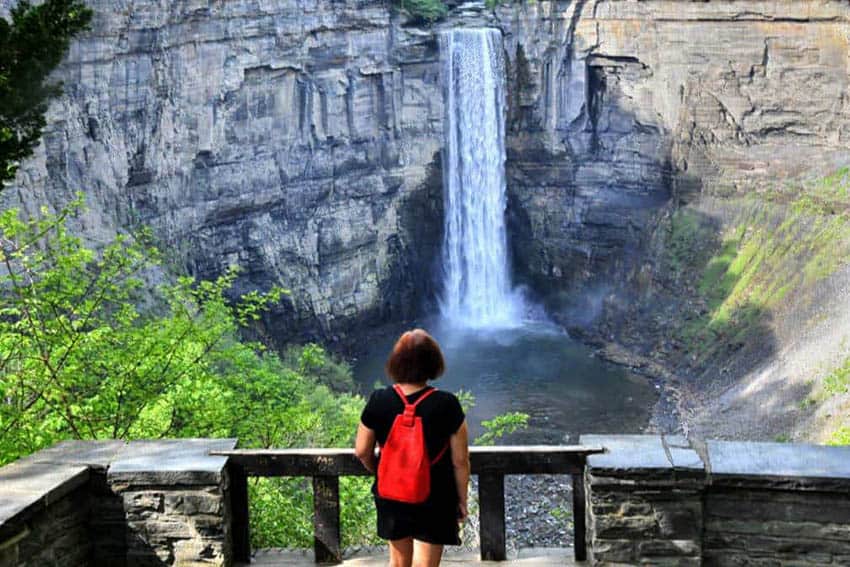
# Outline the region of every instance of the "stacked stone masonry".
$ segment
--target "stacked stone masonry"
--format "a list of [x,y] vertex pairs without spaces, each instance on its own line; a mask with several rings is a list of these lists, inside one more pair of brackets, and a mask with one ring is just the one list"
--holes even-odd
[[93,543],[88,528],[90,501],[85,490],[76,490],[52,503],[49,507],[32,516],[28,522],[17,526],[13,534],[0,544],[0,565],[15,565],[23,567],[55,566],[82,567],[88,565]]
[[599,565],[770,565],[774,566],[843,565],[850,564],[850,448],[795,444],[712,441],[700,444],[697,451],[681,436],[606,436],[584,435],[581,443],[606,446],[608,453],[589,457],[586,473],[588,488],[587,517],[591,563]]
[[0,567],[134,567],[175,565],[187,567],[210,567],[230,565],[230,508],[225,458],[208,456],[208,451],[234,448],[235,440],[182,439],[176,440],[122,442],[116,441],[66,442],[0,469]]
[[[805,566],[850,564],[850,447],[831,447],[797,444],[710,441],[693,446],[681,436],[635,435],[584,435],[582,444],[606,447],[607,453],[590,456],[585,474],[590,565],[716,565],[723,566],[752,565]],[[233,449],[236,440],[190,440],[65,442],[0,469],[0,567],[53,567],[230,566],[233,562],[232,505],[226,457],[209,456],[208,451]]]

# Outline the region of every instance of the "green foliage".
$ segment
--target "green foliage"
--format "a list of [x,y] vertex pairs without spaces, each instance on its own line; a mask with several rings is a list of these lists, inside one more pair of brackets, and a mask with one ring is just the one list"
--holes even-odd
[[[267,305],[279,301],[285,291],[277,287],[266,293],[249,293],[234,303],[224,299],[238,272],[234,269],[212,282],[179,277],[175,283],[151,287],[143,279],[159,261],[159,252],[147,243],[144,233],[134,238],[119,236],[98,254],[69,233],[64,223],[81,205],[79,200],[56,216],[43,212],[38,219],[24,221],[11,209],[0,216],[0,336],[0,463],[8,462],[66,438],[238,437],[244,447],[351,446],[364,401],[360,396],[336,393],[321,382],[350,377],[350,371],[315,344],[289,348],[283,360],[257,343],[240,342],[238,329],[257,320]],[[307,545],[311,539],[312,489],[299,479],[255,479],[250,483],[253,543],[264,546]],[[341,485],[343,497],[343,525],[345,541],[368,541],[375,522],[366,521],[373,507],[365,479],[344,479]],[[136,307],[146,301],[160,307],[145,313]]]
[[237,425],[227,414],[227,402],[240,395],[241,376],[215,371],[237,360],[252,357],[260,368],[265,361],[249,347],[232,339],[240,325],[256,319],[264,306],[279,299],[284,291],[276,288],[265,294],[254,294],[231,306],[224,296],[237,274],[235,269],[214,281],[197,282],[191,278],[179,278],[175,284],[159,286],[159,296],[166,313],[155,316],[138,311],[145,286],[141,275],[157,262],[158,252],[142,239],[120,235],[97,255],[67,230],[64,221],[80,205],[79,200],[55,217],[42,210],[42,217],[24,222],[13,209],[0,214],[1,262],[4,268],[0,281],[4,293],[0,302],[0,384],[3,402],[0,406],[0,454],[6,462],[68,437],[81,439],[147,437],[197,434],[226,434]]
[[251,546],[257,548],[264,548],[284,545],[290,547],[309,547],[313,534],[313,527],[310,521],[313,502],[309,478],[254,478],[249,480],[249,511],[251,526]]
[[427,22],[433,22],[443,18],[448,12],[448,8],[442,0],[397,0],[397,4],[399,8],[413,18],[419,20]]
[[[850,393],[850,356],[848,356],[834,369],[823,377],[818,386],[810,395],[800,402],[800,409],[806,410],[818,403],[826,400],[834,396]],[[846,348],[846,344],[841,346]]]
[[31,154],[40,137],[46,123],[44,117],[49,99],[61,92],[61,84],[46,82],[49,74],[60,62],[68,48],[70,39],[88,26],[93,13],[79,0],[47,0],[36,7],[24,1],[10,10],[11,22],[0,17],[0,186],[14,178],[18,162]]
[[349,365],[330,357],[321,346],[314,344],[310,344],[303,346],[291,345],[286,348],[282,356],[286,365],[298,369],[301,373],[311,375],[320,383],[337,392],[350,392],[355,390],[355,386],[352,371]]
[[[341,507],[340,512],[342,536],[342,546],[347,547],[358,545],[370,544],[374,545],[384,543],[377,535],[375,530],[376,522],[376,512],[371,487],[374,480],[370,477],[342,477],[340,481],[340,491]],[[305,516],[311,519],[311,516]]]
[[550,511],[550,515],[561,525],[567,525],[568,530],[572,529],[573,521],[572,509],[567,507],[566,503],[561,503]]
[[477,445],[492,445],[496,439],[520,430],[527,428],[529,416],[527,414],[519,412],[509,412],[497,416],[489,420],[482,421],[485,432],[473,441]]
[[[257,548],[283,547],[308,548],[313,546],[313,499],[310,478],[254,478],[249,483],[249,497],[252,547]],[[371,489],[372,477],[341,477],[340,482],[340,517],[343,547],[349,546],[381,543],[375,532],[375,508]]]
[[[313,546],[313,495],[312,486],[309,478],[255,478],[248,485],[251,522],[251,545],[256,549],[275,547],[306,548]],[[375,505],[372,495],[372,477],[343,477],[339,479],[340,519],[343,547],[381,543],[375,532]]]
[[827,396],[831,396],[850,392],[850,357],[847,357],[840,366],[833,370],[830,374],[826,376],[823,382],[823,391]]
[[696,299],[704,307],[698,315],[684,322],[677,330],[678,336],[698,361],[709,357],[720,349],[737,349],[764,330],[771,313],[793,292],[804,291],[848,262],[850,254],[850,173],[846,167],[831,175],[797,188],[798,194],[789,196],[788,189],[752,196],[741,202],[738,216],[722,234],[719,243],[710,233],[707,224],[695,211],[683,209],[672,215],[665,241],[667,263],[675,278],[699,282]]
[[[281,407],[278,414],[254,408],[257,419],[272,422],[277,437],[269,436],[261,442],[254,442],[252,446],[298,447],[311,446],[351,447],[364,401],[358,396],[333,394],[326,386],[316,386],[313,379],[299,376],[289,407]],[[312,494],[309,479],[297,478],[278,479],[253,479],[249,486],[250,515],[252,524],[252,545],[259,548],[270,547],[309,547],[312,543]],[[374,506],[370,489],[372,479],[343,477],[340,481],[341,521],[344,541],[348,544],[374,542]],[[245,425],[246,438],[250,440],[251,430],[261,424]],[[298,391],[301,388],[312,388],[313,392]]]
[[844,426],[836,430],[830,439],[827,444],[832,445],[850,445],[850,426]]
[[[498,439],[512,433],[526,429],[528,425],[529,415],[521,412],[509,412],[495,416],[489,420],[482,421],[482,425],[485,430],[485,432],[472,441],[474,445],[491,445]],[[475,397],[471,392],[464,390],[459,390],[456,395],[464,412],[468,414],[471,409],[475,406]]]
[[475,405],[475,400],[474,396],[471,392],[462,389],[456,392],[456,396],[464,412],[464,413],[468,413]]
[[[432,23],[445,17],[450,10],[443,0],[394,0],[395,4],[412,18],[423,22]],[[493,10],[501,4],[507,3],[506,0],[485,0],[485,6],[489,9]]]
[[[249,395],[240,395],[234,409],[242,418],[233,431],[242,446],[268,447],[351,446],[364,402],[360,396],[336,394],[326,386],[318,384],[314,376],[301,373],[298,367],[287,366],[275,357],[267,355],[264,359],[271,365],[267,373],[250,372],[251,380],[244,380],[243,388]],[[254,547],[310,547],[312,540],[312,495],[308,479],[253,479],[250,484],[250,514],[252,525],[252,539]],[[374,521],[366,521],[375,511],[367,478],[342,478],[340,486],[342,507],[341,518],[344,540],[353,543],[368,542],[373,537]],[[309,359],[319,352],[314,344],[302,347],[302,360]]]
[[665,238],[665,258],[669,271],[678,276],[684,274],[690,265],[700,260],[700,251],[704,251],[710,247],[713,241],[713,230],[701,218],[697,213],[686,209],[681,209],[674,212],[669,221]]

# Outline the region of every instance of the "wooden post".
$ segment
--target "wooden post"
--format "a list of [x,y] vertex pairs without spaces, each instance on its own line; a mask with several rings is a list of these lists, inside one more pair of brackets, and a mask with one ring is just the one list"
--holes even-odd
[[251,559],[250,538],[249,504],[248,495],[247,475],[244,467],[230,462],[228,469],[230,480],[230,495],[231,501],[233,558],[235,562],[250,563]]
[[314,550],[316,563],[333,564],[342,562],[340,527],[339,476],[313,476],[314,517]]
[[502,561],[506,559],[505,514],[504,487],[504,475],[496,473],[479,474],[478,481],[479,502],[480,510],[480,550],[481,560]]
[[573,498],[574,547],[575,561],[585,561],[587,557],[586,530],[586,501],[584,479],[582,474],[572,474]]

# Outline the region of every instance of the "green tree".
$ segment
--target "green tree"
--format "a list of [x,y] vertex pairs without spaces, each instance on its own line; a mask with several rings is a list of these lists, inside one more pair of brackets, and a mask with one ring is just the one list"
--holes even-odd
[[36,7],[23,0],[10,11],[11,22],[0,17],[0,189],[15,176],[19,161],[29,156],[40,138],[46,122],[44,116],[49,100],[61,92],[61,83],[47,81],[49,74],[60,62],[68,48],[71,38],[88,26],[93,13],[79,0],[47,0]]
[[[249,292],[233,305],[225,299],[237,273],[234,269],[212,282],[178,277],[175,282],[151,287],[146,280],[161,258],[145,234],[119,236],[97,254],[66,229],[66,220],[82,205],[79,200],[55,216],[43,211],[39,219],[23,220],[14,209],[0,213],[0,373],[0,465],[67,438],[238,437],[242,447],[351,446],[364,400],[359,396],[334,392],[326,383],[336,385],[350,379],[350,370],[317,345],[291,346],[282,359],[259,344],[239,341],[239,328],[253,323],[268,304],[278,301],[285,292],[277,287],[266,293]],[[253,479],[250,489],[254,540],[257,546],[308,546],[312,536],[312,487],[302,479]],[[373,509],[368,478],[342,480],[344,540],[358,543],[371,537]]]
[[[84,439],[179,435],[187,430],[228,433],[227,421],[213,429],[206,407],[225,408],[227,399],[235,395],[230,384],[216,370],[223,359],[237,357],[242,350],[253,354],[251,347],[234,340],[239,327],[257,319],[264,305],[279,300],[284,291],[276,287],[265,294],[249,293],[233,306],[224,297],[237,274],[234,269],[214,281],[197,281],[185,277],[149,290],[142,275],[158,262],[159,255],[142,234],[132,238],[121,234],[98,255],[66,230],[65,219],[80,206],[79,200],[56,216],[43,212],[40,218],[24,221],[13,208],[0,214],[0,387],[0,455],[5,461],[30,453],[65,437]],[[153,293],[160,312],[141,312],[137,307]]]

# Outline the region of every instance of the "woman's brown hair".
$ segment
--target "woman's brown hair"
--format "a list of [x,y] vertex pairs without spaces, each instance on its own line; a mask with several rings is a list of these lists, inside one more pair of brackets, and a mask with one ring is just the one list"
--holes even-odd
[[440,348],[436,341],[423,329],[415,329],[403,333],[394,346],[385,366],[386,373],[392,380],[398,383],[421,383],[438,378],[445,370],[444,358]]

